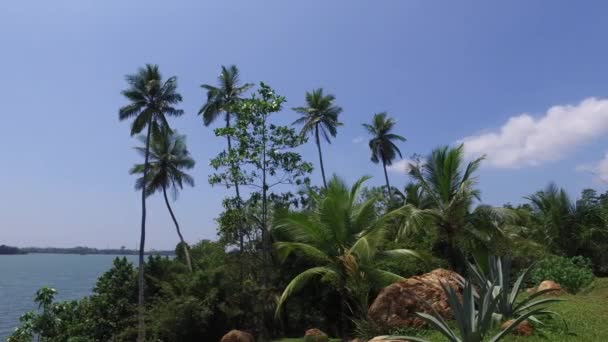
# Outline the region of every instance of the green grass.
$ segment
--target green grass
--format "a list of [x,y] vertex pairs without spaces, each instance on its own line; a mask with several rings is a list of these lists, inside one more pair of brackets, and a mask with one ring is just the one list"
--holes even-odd
[[[503,341],[532,342],[538,341],[549,342],[561,342],[582,341],[597,342],[608,341],[608,278],[602,278],[595,281],[590,288],[576,295],[564,295],[560,297],[566,301],[552,304],[549,309],[560,314],[567,322],[568,326],[568,330],[565,329],[561,319],[555,319],[547,322],[546,326],[538,327],[533,335],[529,337],[518,337],[513,335],[503,339]],[[424,338],[433,341],[445,341],[440,334],[433,332],[434,333],[424,334]]]
[[[502,340],[506,342],[534,342],[538,341],[549,342],[570,342],[574,341],[597,342],[608,341],[608,278],[596,279],[590,288],[576,295],[564,295],[560,297],[566,301],[551,305],[550,308],[561,315],[568,322],[568,332],[559,318],[547,322],[545,326],[537,328],[533,336],[529,337],[519,337],[512,335]],[[440,342],[445,341],[441,334],[430,331],[424,331],[419,336],[434,342]],[[278,340],[274,342],[301,342],[302,339],[293,338]]]

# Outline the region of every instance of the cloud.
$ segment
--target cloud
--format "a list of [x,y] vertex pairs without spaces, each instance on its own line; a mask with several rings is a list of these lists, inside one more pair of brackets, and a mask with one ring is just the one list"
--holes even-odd
[[586,143],[608,132],[608,99],[592,98],[585,99],[576,105],[560,105],[549,108],[543,116],[536,118],[527,113],[522,114],[509,118],[505,124],[496,131],[469,136],[460,140],[465,146],[465,155],[471,158],[485,154],[487,163],[492,166],[499,168],[518,168],[526,166],[535,166],[546,162],[555,161],[563,158],[577,147]]
[[589,172],[595,175],[596,180],[603,182],[608,183],[608,153],[606,153],[603,159],[599,161],[594,163],[582,164],[577,166],[576,169],[578,171],[585,172]]
[[389,166],[387,166],[387,171],[392,173],[403,174],[408,173],[410,170],[410,163],[413,163],[413,161],[408,159],[403,159],[396,162]]
[[358,144],[362,143],[365,139],[365,137],[363,136],[358,136],[356,137],[352,140],[353,145],[354,144]]

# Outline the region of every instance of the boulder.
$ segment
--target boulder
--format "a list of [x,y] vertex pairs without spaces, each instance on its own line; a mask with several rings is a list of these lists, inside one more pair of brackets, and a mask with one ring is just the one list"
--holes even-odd
[[462,293],[463,287],[463,279],[458,273],[444,269],[436,269],[431,272],[418,276],[411,277],[393,284],[383,289],[376,298],[369,309],[368,316],[372,322],[382,329],[387,330],[406,327],[418,328],[426,324],[423,320],[417,317],[414,313],[421,312],[432,314],[431,306],[443,317],[447,319],[451,318],[447,297],[441,285],[443,283],[455,289],[458,293]]
[[541,282],[537,288],[537,291],[549,290],[553,290],[552,291],[547,293],[549,295],[558,295],[563,294],[563,290],[559,284],[554,281],[550,280],[546,280]]
[[309,329],[305,331],[305,334],[303,340],[305,342],[328,342],[329,340],[329,336],[319,329],[313,328],[314,329]]
[[255,342],[255,340],[253,336],[249,333],[243,331],[237,330],[232,330],[225,334],[220,341],[221,342]]
[[[525,321],[520,322],[512,331],[513,334],[527,337],[532,335],[534,331],[533,327],[528,320],[523,320]],[[514,321],[513,319],[506,321],[501,325],[500,329],[503,330],[510,326]]]

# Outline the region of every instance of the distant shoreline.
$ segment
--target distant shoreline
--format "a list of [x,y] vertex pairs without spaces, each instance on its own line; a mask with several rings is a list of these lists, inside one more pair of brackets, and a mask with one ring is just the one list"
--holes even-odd
[[[122,248],[118,249],[101,249],[85,247],[60,248],[52,247],[27,247],[21,248],[3,245],[0,245],[0,255],[14,255],[37,254],[64,254],[87,255],[119,255],[123,256],[130,255],[139,255],[139,250],[134,250]],[[143,252],[146,255],[153,255],[174,256],[176,252],[168,250],[151,250]]]

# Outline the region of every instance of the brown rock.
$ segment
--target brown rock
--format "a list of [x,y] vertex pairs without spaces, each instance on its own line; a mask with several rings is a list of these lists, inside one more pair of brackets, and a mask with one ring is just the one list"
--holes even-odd
[[329,340],[329,336],[319,329],[313,328],[314,329],[310,329],[306,330],[304,337],[304,342],[328,342]]
[[[525,321],[520,322],[512,331],[513,334],[523,336],[530,336],[533,334],[534,330],[533,326],[532,326],[528,320],[523,320]],[[505,322],[501,325],[500,329],[503,330],[510,326],[515,321],[512,319]]]
[[537,292],[540,291],[547,290],[551,290],[553,291],[547,293],[547,294],[554,295],[558,295],[563,294],[563,290],[559,284],[554,281],[550,280],[546,280],[541,282],[537,288]]
[[255,341],[254,337],[250,334],[246,332],[238,330],[231,330],[231,331],[224,335],[220,341],[221,342],[255,342]]
[[419,276],[415,276],[393,284],[383,289],[376,298],[370,307],[368,313],[370,320],[383,329],[389,329],[405,327],[420,327],[427,324],[415,315],[416,312],[432,313],[431,305],[442,317],[447,319],[451,318],[447,297],[441,285],[443,283],[462,293],[463,278],[455,272],[443,269],[437,269]]

